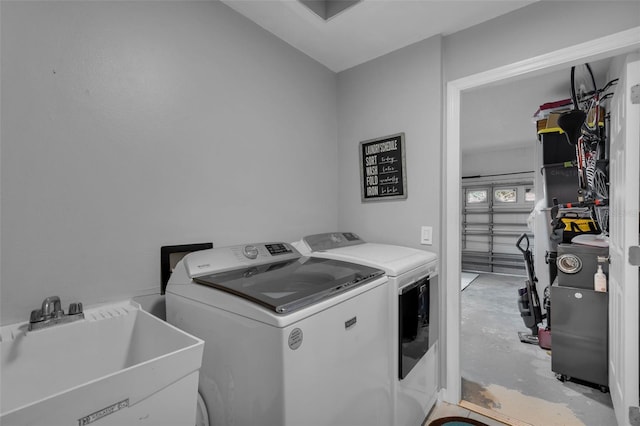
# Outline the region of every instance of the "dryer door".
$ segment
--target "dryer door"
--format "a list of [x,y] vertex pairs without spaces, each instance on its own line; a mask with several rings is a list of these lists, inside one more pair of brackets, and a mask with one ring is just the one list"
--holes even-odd
[[430,286],[429,277],[425,277],[400,289],[399,300],[399,340],[398,344],[399,354],[399,364],[398,369],[399,379],[403,380],[426,353],[429,347],[429,324],[430,320],[429,309],[429,300]]

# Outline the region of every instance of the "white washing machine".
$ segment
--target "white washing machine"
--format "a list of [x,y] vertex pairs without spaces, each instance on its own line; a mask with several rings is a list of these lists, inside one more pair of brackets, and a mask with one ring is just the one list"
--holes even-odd
[[204,340],[205,345],[199,383],[201,424],[238,426],[361,425],[390,425],[393,421],[389,374],[388,296],[387,279],[380,269],[336,260],[304,257],[288,243],[263,243],[210,249],[189,254],[175,267],[166,290],[167,321]]
[[308,236],[293,244],[301,253],[315,257],[347,261],[384,270],[389,280],[391,322],[389,332],[391,336],[390,355],[394,421],[394,426],[411,426],[421,424],[436,400],[438,388],[437,353],[435,346],[438,336],[438,303],[439,299],[438,278],[438,257],[433,253],[407,247],[372,243],[367,243],[353,233],[345,232],[336,232]]

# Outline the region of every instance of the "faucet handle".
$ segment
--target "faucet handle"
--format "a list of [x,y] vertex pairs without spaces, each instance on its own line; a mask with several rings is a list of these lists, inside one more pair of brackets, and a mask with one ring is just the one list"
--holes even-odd
[[83,307],[81,302],[76,302],[78,303],[71,303],[70,306],[69,304],[68,315],[74,315],[83,313]]
[[32,310],[30,316],[30,323],[33,323],[38,322],[42,320],[42,311],[39,309],[35,309],[37,310]]

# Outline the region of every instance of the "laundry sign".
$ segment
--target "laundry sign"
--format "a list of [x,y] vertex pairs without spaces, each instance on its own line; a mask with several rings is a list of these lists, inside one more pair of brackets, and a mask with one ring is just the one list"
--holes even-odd
[[359,147],[361,184],[361,201],[367,201],[397,199],[407,199],[407,193],[405,157],[404,132],[393,135],[360,142]]

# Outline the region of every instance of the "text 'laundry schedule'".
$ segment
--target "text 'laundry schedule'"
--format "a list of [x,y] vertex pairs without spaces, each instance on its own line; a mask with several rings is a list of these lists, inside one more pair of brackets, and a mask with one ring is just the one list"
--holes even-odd
[[360,142],[361,178],[362,201],[395,198],[406,198],[406,185],[404,151],[404,132],[379,139]]

